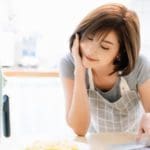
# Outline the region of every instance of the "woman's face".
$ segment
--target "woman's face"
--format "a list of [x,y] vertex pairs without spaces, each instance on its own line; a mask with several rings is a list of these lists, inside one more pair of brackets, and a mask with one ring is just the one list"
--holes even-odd
[[107,67],[113,64],[114,60],[118,54],[119,52],[119,45],[118,38],[115,32],[113,31],[112,31],[107,34],[107,35],[103,40],[98,38],[98,36],[94,36],[90,35],[85,38],[87,39],[81,40],[80,44],[80,48],[82,56],[82,60],[84,67],[88,68]]

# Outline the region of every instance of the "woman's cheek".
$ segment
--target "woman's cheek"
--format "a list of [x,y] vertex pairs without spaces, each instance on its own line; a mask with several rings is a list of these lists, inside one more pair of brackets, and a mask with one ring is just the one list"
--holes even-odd
[[93,66],[93,64],[88,61],[84,56],[84,54],[82,58],[82,63],[85,68],[92,68]]

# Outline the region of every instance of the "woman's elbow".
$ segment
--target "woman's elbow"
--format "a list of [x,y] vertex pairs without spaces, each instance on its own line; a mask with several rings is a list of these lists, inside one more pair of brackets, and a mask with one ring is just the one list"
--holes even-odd
[[83,136],[84,138],[85,134],[86,136],[87,130],[83,129],[85,130],[81,129],[73,129],[73,130],[77,136]]
[[68,120],[67,122],[68,126],[73,129],[74,133],[78,136],[85,136],[88,130],[88,125],[84,126],[80,124],[75,124],[77,125],[70,123]]
[[72,128],[76,135],[77,134],[79,136],[85,136],[88,130],[90,121],[90,118],[86,119],[87,120],[81,119],[80,121],[77,119],[73,119],[67,116],[66,115],[66,120],[69,127]]

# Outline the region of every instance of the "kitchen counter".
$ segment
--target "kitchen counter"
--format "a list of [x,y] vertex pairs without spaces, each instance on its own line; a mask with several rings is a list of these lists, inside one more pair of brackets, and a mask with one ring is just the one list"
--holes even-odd
[[[126,149],[125,145],[124,147],[124,144],[133,143],[135,143],[135,136],[134,134],[126,133],[103,133],[101,134],[96,134],[88,135],[85,137],[75,137],[75,135],[70,136],[70,137],[64,139],[70,139],[68,140],[73,141],[79,144],[80,145],[82,145],[83,150],[102,150],[113,149],[113,145],[123,144],[120,150]],[[33,141],[37,141],[39,139],[37,138],[31,138],[30,136],[30,140],[24,137],[22,141],[21,139],[17,140],[7,139],[1,140],[0,149],[3,148],[4,150],[10,150],[10,146],[11,146],[11,150],[20,150],[21,146],[29,145],[30,142],[30,145]],[[51,137],[50,137],[45,140],[53,141]],[[87,147],[84,147],[84,143],[85,145]],[[44,139],[43,137],[42,142]],[[5,146],[5,149],[4,148]],[[86,148],[88,149],[85,149]]]
[[3,68],[2,70],[5,76],[8,77],[59,77],[59,75],[58,70],[38,69],[34,69],[18,68],[14,68],[16,69],[10,68]]

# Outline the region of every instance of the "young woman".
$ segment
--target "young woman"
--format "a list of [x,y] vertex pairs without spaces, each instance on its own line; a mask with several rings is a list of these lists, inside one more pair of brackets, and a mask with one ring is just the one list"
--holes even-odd
[[[77,135],[84,136],[89,131],[98,133],[103,132],[138,132],[137,137],[139,140],[143,133],[150,135],[150,62],[143,56],[139,56],[140,44],[140,40],[139,21],[136,13],[132,11],[120,4],[107,4],[97,8],[86,16],[77,27],[70,39],[70,48],[71,52],[62,59],[60,65],[60,73],[65,93],[66,101],[66,119],[69,125]],[[141,111],[140,103],[142,105],[145,111]]]

